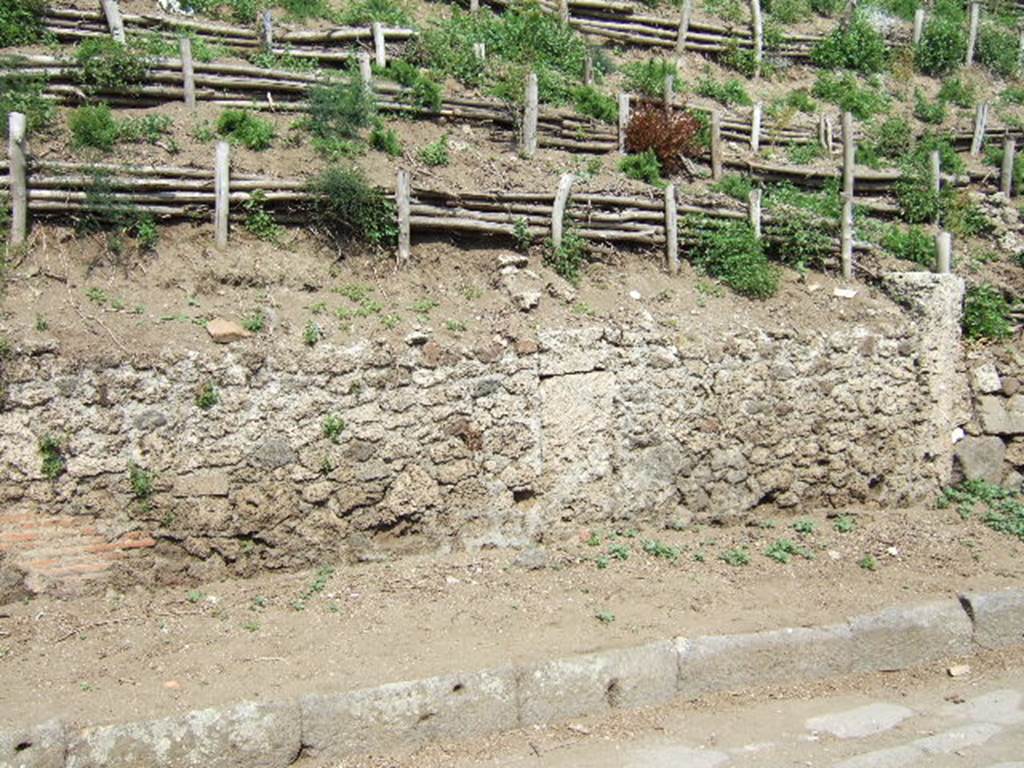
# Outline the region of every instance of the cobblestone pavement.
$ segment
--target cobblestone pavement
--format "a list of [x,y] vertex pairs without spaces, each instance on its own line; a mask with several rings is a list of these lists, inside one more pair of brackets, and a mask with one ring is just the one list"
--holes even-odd
[[599,721],[568,724],[563,731],[579,737],[555,743],[548,739],[524,737],[525,744],[506,744],[502,752],[483,759],[456,762],[460,768],[778,768],[800,766],[828,768],[902,768],[907,765],[934,768],[1024,768],[1024,670],[952,679],[938,672],[921,686],[886,689],[884,684],[869,692],[732,707],[725,705],[704,710],[668,709],[659,723],[632,731],[606,730]]

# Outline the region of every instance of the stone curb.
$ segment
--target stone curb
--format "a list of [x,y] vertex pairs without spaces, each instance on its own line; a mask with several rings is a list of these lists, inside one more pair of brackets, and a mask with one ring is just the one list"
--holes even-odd
[[344,693],[305,696],[294,702],[263,703],[247,702],[224,708],[211,708],[163,719],[72,730],[59,721],[0,732],[0,768],[136,768],[286,768],[301,756],[326,763],[347,755],[413,747],[437,740],[474,737],[610,711],[757,687],[813,681],[846,674],[893,670],[971,654],[975,648],[994,649],[1024,644],[1024,588],[1006,590],[883,610],[831,625],[666,641],[516,666],[395,683]]

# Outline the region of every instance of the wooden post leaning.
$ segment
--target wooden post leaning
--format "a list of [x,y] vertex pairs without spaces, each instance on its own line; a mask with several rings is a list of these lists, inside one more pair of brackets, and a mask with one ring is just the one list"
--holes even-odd
[[979,0],[974,0],[970,3],[969,28],[967,46],[965,61],[966,66],[970,66],[973,64],[977,40],[981,6]]
[[678,215],[676,197],[676,189],[674,184],[668,184],[665,189],[664,203],[665,209],[665,243],[666,265],[669,274],[674,275],[678,274],[679,270],[678,239]]
[[710,134],[711,144],[711,161],[712,179],[716,181],[721,179],[723,171],[723,153],[721,133],[721,110],[712,110],[711,115],[711,123]]
[[218,250],[226,250],[228,243],[228,227],[230,188],[230,145],[226,141],[217,142],[215,161],[215,208],[214,217],[216,246]]
[[399,268],[407,265],[411,257],[411,226],[410,221],[411,217],[410,210],[411,182],[409,170],[400,169],[397,173],[396,186],[396,202],[398,225],[398,244],[397,259]]
[[259,23],[260,45],[263,50],[268,53],[272,52],[274,36],[273,35],[273,23],[272,10],[266,9],[260,13],[258,21]]
[[974,129],[970,151],[971,156],[979,156],[984,142],[989,104],[987,103],[982,103],[977,106],[975,118]]
[[621,92],[618,96],[618,146],[620,154],[625,154],[626,150],[626,140],[628,127],[630,120],[630,94]]
[[1000,189],[1004,196],[1008,199],[1012,196],[1016,143],[1014,138],[1007,138],[1004,142],[1000,181]]
[[946,231],[940,231],[936,236],[936,258],[935,271],[940,274],[947,274],[951,272],[952,264],[952,238],[950,233]]
[[16,112],[9,112],[9,137],[8,148],[9,170],[10,218],[9,242],[13,247],[25,242],[27,222],[27,189],[25,139],[26,129],[26,119],[24,114]]
[[753,108],[751,123],[750,145],[751,151],[755,154],[759,153],[763,106],[763,102],[758,101]]
[[692,11],[692,0],[682,0],[680,16],[680,21],[678,26],[677,37],[675,45],[675,51],[678,56],[684,54]]
[[754,57],[754,75],[755,79],[759,77],[761,73],[763,58],[763,24],[760,0],[750,0],[752,24],[752,30]]
[[373,76],[369,53],[365,51],[358,51],[357,58],[361,77],[364,87],[368,89],[372,88],[372,84]]
[[102,7],[105,15],[111,36],[116,43],[124,44],[126,40],[123,21],[117,0],[101,0]]
[[913,22],[912,42],[915,46],[920,42],[922,35],[925,16],[925,8],[918,8],[915,12]]
[[378,67],[385,68],[387,64],[386,42],[382,26],[380,22],[372,22],[371,27],[374,42],[375,62]]
[[757,239],[762,238],[762,190],[759,188],[755,188],[750,191],[748,199],[748,213],[751,226]]

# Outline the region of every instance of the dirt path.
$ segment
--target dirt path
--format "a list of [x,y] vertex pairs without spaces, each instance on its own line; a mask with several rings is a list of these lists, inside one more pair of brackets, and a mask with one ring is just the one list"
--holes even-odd
[[[823,623],[896,604],[1021,583],[1024,545],[946,510],[914,510],[860,514],[849,532],[836,531],[836,520],[817,514],[776,520],[775,527],[693,528],[682,530],[582,531],[572,540],[546,542],[545,549],[527,553],[487,552],[381,562],[178,589],[117,591],[72,601],[42,598],[0,609],[0,724],[25,723],[60,716],[83,722],[141,719],[245,699],[279,699],[310,692],[347,690],[384,682],[640,643],[649,639]],[[788,539],[814,559],[797,554],[785,565],[765,556],[778,539]],[[748,565],[729,565],[722,557],[742,561],[741,549],[749,558]],[[870,555],[877,569],[861,567]]]

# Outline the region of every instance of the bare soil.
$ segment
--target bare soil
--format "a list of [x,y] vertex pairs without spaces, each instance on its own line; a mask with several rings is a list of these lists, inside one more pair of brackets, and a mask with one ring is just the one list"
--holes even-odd
[[[59,716],[82,722],[118,721],[158,716],[245,699],[280,699],[305,693],[345,690],[387,682],[641,643],[653,639],[819,624],[897,604],[952,596],[959,590],[996,588],[1021,583],[1024,543],[992,532],[976,521],[962,521],[954,510],[916,509],[860,514],[854,531],[840,534],[823,514],[806,514],[797,519],[814,521],[814,533],[797,534],[793,518],[779,519],[773,527],[691,528],[681,530],[583,531],[568,540],[546,541],[539,553],[488,551],[363,564],[186,588],[115,590],[71,602],[45,597],[3,608],[0,617],[0,721],[25,723]],[[765,557],[766,548],[782,537],[808,548],[814,559],[797,556],[786,565]],[[733,567],[720,558],[736,547],[748,550],[750,565]],[[679,550],[675,560],[644,551],[652,540]],[[857,565],[869,553],[878,561],[874,572]]]

